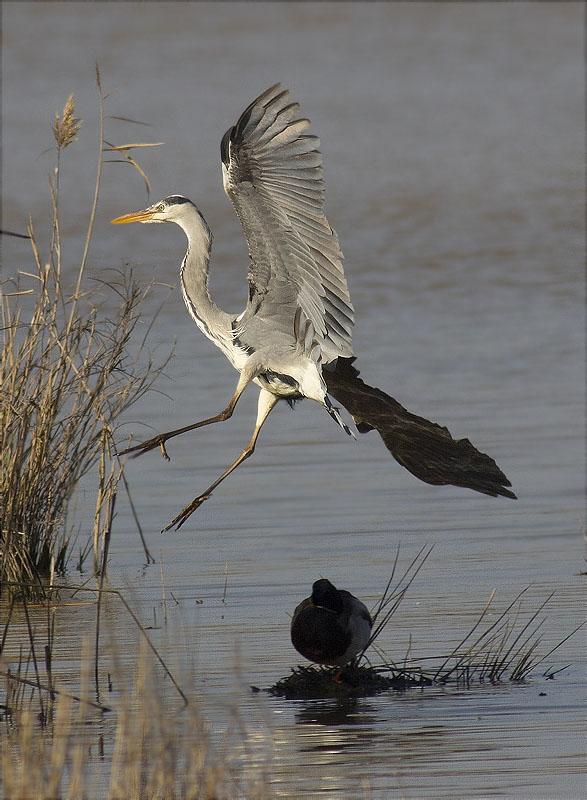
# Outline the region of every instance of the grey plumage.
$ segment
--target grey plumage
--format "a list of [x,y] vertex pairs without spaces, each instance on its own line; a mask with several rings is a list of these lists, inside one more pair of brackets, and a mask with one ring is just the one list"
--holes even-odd
[[289,93],[276,84],[259,97],[245,110],[237,124],[223,136],[221,151],[225,192],[233,203],[248,243],[251,261],[249,277],[249,303],[241,321],[243,333],[251,326],[250,337],[256,337],[255,323],[260,319],[270,321],[272,328],[289,337],[294,320],[297,341],[304,353],[319,347],[321,361],[326,364],[340,356],[352,357],[352,330],[354,314],[341,261],[343,257],[336,235],[323,212],[324,187],[318,137],[304,133],[310,125],[309,120],[297,118],[298,104],[289,102]]

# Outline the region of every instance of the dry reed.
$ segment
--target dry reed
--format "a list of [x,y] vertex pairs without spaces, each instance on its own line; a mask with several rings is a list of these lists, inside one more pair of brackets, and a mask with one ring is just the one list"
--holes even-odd
[[63,152],[77,140],[82,124],[76,117],[73,95],[68,98],[61,115],[57,114],[52,124],[57,156],[56,167],[49,179],[52,204],[52,236],[43,256],[31,221],[27,227],[32,248],[33,268],[1,286],[2,340],[0,415],[1,468],[0,480],[0,584],[35,586],[35,590],[21,589],[26,594],[42,593],[44,584],[65,571],[73,536],[66,523],[68,507],[79,481],[97,467],[97,501],[94,523],[94,570],[98,569],[102,536],[108,525],[108,508],[121,476],[121,465],[114,456],[113,438],[124,412],[151,387],[162,367],[154,368],[144,344],[131,356],[131,340],[139,319],[140,306],[149,290],[142,290],[130,276],[118,275],[108,283],[86,280],[85,267],[97,209],[103,154],[104,97],[97,71],[100,108],[99,153],[94,195],[82,256],[76,258],[62,242],[59,206],[59,182]]
[[[230,743],[228,748],[217,743],[195,692],[190,690],[191,702],[182,711],[170,704],[168,694],[154,661],[143,646],[139,655],[136,675],[131,685],[119,699],[115,722],[108,724],[109,736],[103,736],[104,723],[97,718],[95,707],[87,703],[78,703],[76,709],[72,696],[61,692],[56,700],[51,725],[43,727],[31,708],[24,707],[12,713],[0,753],[2,777],[0,791],[5,797],[50,800],[57,798],[104,797],[110,800],[147,800],[181,798],[185,800],[228,800],[237,796],[251,800],[267,796],[267,785],[263,767],[247,765],[246,755],[258,740],[258,731],[253,738],[239,711],[235,709],[224,739]],[[89,688],[90,658],[83,670],[81,695],[85,697]]]

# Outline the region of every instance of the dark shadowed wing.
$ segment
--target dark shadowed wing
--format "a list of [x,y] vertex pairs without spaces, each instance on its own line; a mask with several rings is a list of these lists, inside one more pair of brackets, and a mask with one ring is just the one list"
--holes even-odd
[[274,334],[295,335],[298,341],[319,344],[323,362],[330,362],[338,356],[352,356],[351,338],[354,314],[342,265],[342,255],[336,234],[330,226],[323,212],[324,188],[319,138],[305,133],[311,122],[298,118],[299,105],[290,101],[290,95],[276,84],[261,95],[244,111],[236,125],[226,132],[221,145],[224,187],[235,208],[247,240],[251,262],[249,277],[249,302],[241,323],[244,330],[253,318],[270,320]]
[[453,485],[468,488],[490,496],[503,496],[516,499],[516,495],[509,489],[511,483],[491,457],[475,448],[468,439],[455,440],[446,428],[408,411],[396,400],[379,389],[368,385],[358,377],[359,373],[352,363],[353,359],[338,359],[335,370],[323,373],[329,394],[342,404],[353,417],[359,431],[363,433],[376,429],[396,461],[421,480],[432,485]]

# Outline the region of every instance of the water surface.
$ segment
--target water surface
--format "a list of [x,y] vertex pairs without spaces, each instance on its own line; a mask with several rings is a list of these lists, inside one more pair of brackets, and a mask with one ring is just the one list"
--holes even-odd
[[[62,173],[62,219],[69,268],[78,260],[91,201],[96,150],[94,64],[98,60],[108,98],[106,112],[147,122],[142,128],[107,119],[108,141],[165,141],[165,147],[140,154],[156,199],[174,191],[189,195],[201,207],[215,234],[210,288],[219,305],[238,312],[245,300],[246,250],[236,218],[221,189],[219,140],[248,102],[278,79],[289,87],[323,142],[329,219],[339,234],[357,318],[355,346],[363,378],[389,392],[412,411],[439,422],[493,456],[512,481],[518,501],[489,498],[453,487],[429,487],[394,463],[375,432],[349,441],[315,403],[275,409],[252,459],[231,477],[179,532],[160,537],[159,530],[232,461],[250,435],[256,406],[255,390],[248,391],[231,421],[169,443],[169,465],[155,453],[128,464],[126,472],[151,551],[163,564],[169,623],[182,633],[171,637],[163,622],[160,565],[146,567],[127,501],[120,495],[109,570],[111,584],[126,592],[171,662],[188,668],[218,731],[229,725],[234,700],[260,744],[244,760],[266,764],[271,794],[280,797],[352,797],[371,791],[373,797],[581,797],[584,789],[583,762],[584,637],[577,635],[547,665],[572,666],[552,682],[537,675],[525,685],[395,693],[340,706],[332,702],[290,702],[247,694],[247,685],[268,686],[299,662],[288,636],[289,614],[321,574],[373,604],[385,585],[400,541],[405,565],[426,542],[435,549],[381,642],[391,659],[402,660],[411,642],[414,656],[438,655],[460,642],[495,588],[502,608],[532,583],[524,608],[535,608],[554,590],[544,630],[544,653],[582,620],[583,456],[583,111],[582,6],[574,3],[466,4],[4,3],[3,227],[22,232],[31,213],[42,242],[47,229],[50,122],[73,90],[84,126],[80,141],[66,151]],[[227,404],[237,374],[191,323],[175,290],[153,328],[153,343],[166,350],[177,340],[176,355],[160,388],[132,411],[126,430],[143,437],[211,415]],[[129,167],[106,164],[89,274],[132,267],[144,279],[175,285],[185,241],[174,226],[111,228],[110,218],[147,204],[141,178]],[[68,648],[80,640],[80,609],[58,612],[64,674],[68,675]],[[4,246],[4,274],[32,269],[26,243],[10,239]],[[108,613],[132,661],[136,639],[125,613],[113,602]]]

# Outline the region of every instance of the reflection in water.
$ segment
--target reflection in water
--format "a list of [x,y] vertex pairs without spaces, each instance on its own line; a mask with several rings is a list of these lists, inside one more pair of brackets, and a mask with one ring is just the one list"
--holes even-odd
[[296,708],[295,719],[296,724],[303,725],[315,725],[331,727],[375,724],[377,720],[377,708],[367,700],[356,698],[351,698],[340,701],[297,701],[297,705],[302,707]]
[[[396,788],[404,784],[404,779],[418,762],[435,763],[437,771],[450,756],[454,748],[449,727],[442,724],[422,724],[407,730],[394,730],[394,725],[389,723],[388,712],[395,702],[391,699],[379,707],[369,701],[359,700],[355,702],[338,704],[312,701],[304,704],[302,709],[296,709],[294,718],[297,725],[295,743],[300,765],[314,774],[319,783],[321,791],[340,792],[349,791],[349,773],[353,775],[354,791],[366,791],[377,786],[379,772],[384,768],[389,785],[390,778]],[[393,709],[396,714],[402,714],[402,704]],[[451,771],[443,765],[442,771]]]
[[[491,788],[496,791],[506,783],[516,788],[515,795],[544,791],[544,784],[554,782],[562,796],[569,796],[567,787],[572,786],[573,760],[579,753],[572,753],[555,769],[557,777],[549,776],[551,762],[540,755],[529,757],[529,740],[544,729],[539,717],[529,716],[522,697],[516,705],[516,694],[524,691],[524,687],[491,687],[465,692],[435,690],[397,695],[388,699],[378,698],[378,704],[362,701],[337,708],[335,704],[314,701],[295,706],[294,719],[298,727],[294,743],[286,728],[280,728],[276,740],[285,783],[290,770],[292,742],[297,752],[297,764],[309,780],[315,780],[323,790],[348,792],[386,787],[404,790],[402,796],[429,796],[454,797],[455,787],[466,781],[468,786],[477,786],[480,798]],[[565,730],[565,719],[560,718],[557,729],[559,734]],[[544,742],[545,751],[549,751],[550,743]]]

